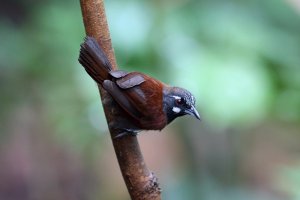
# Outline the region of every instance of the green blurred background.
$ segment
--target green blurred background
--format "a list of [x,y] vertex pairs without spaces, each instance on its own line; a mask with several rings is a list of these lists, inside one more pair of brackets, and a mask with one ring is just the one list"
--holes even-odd
[[[198,109],[203,119],[201,123],[190,117],[178,119],[160,133],[156,132],[140,135],[139,140],[149,168],[155,172],[163,189],[163,198],[170,200],[253,200],[296,200],[300,198],[300,0],[166,0],[160,1],[117,0],[105,2],[112,40],[119,66],[123,69],[143,71],[170,84],[187,88],[196,96]],[[130,199],[120,173],[107,129],[96,85],[77,62],[79,46],[85,36],[81,15],[79,1],[38,0],[1,0],[0,9],[0,200],[107,200]]]

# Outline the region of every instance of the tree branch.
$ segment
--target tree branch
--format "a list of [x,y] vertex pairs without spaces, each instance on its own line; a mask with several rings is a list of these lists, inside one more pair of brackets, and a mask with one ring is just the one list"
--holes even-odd
[[[153,173],[150,172],[146,165],[137,140],[137,136],[125,136],[118,139],[112,139],[118,134],[114,128],[120,118],[124,118],[119,107],[105,90],[99,85],[98,86],[102,101],[113,144],[120,168],[125,182],[130,195],[133,200],[160,200],[160,189],[158,185],[157,180]],[[86,32],[86,35],[95,37],[105,52],[114,69],[117,69],[117,66],[111,42],[110,35],[106,18],[103,0],[80,0],[83,19]],[[125,118],[120,120],[126,120]]]

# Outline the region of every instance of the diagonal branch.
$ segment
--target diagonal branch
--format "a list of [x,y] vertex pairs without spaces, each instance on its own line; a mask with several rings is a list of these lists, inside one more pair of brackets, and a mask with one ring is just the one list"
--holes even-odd
[[[118,120],[122,117],[122,113],[119,107],[108,94],[105,90],[98,85],[103,105],[113,144],[120,168],[125,182],[130,195],[133,200],[160,200],[160,189],[158,185],[156,177],[149,170],[146,165],[137,140],[136,136],[123,137],[119,139],[112,139],[118,134],[113,127],[118,124]],[[111,42],[110,35],[106,18],[103,0],[80,0],[81,7],[84,25],[86,31],[86,35],[95,37],[104,50],[112,65],[113,69],[117,69],[117,66]]]

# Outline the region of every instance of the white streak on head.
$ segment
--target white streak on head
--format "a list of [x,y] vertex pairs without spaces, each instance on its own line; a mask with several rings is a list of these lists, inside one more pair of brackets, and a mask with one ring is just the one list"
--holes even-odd
[[181,99],[181,97],[177,96],[171,96],[174,97],[176,99]]
[[181,109],[177,107],[173,107],[172,110],[173,112],[178,113],[182,110]]

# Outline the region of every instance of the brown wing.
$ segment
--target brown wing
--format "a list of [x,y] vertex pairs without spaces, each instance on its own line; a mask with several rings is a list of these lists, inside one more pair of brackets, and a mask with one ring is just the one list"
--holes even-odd
[[121,78],[127,75],[128,74],[130,73],[122,70],[113,70],[115,71],[110,71],[109,73],[112,77],[117,78]]
[[138,118],[142,117],[142,113],[138,110],[135,107],[131,102],[120,88],[113,82],[109,80],[105,80],[103,83],[103,85],[104,89],[108,91],[112,97],[116,100],[118,104],[130,114],[130,115],[136,119],[140,119]]
[[139,122],[139,126],[143,129],[162,129],[166,125],[166,121],[164,117],[163,106],[163,97],[162,90],[163,92],[163,87],[162,83],[146,75],[136,72],[132,72],[127,74],[122,77],[112,81],[105,81],[102,86],[107,90],[116,101],[125,111]]
[[132,87],[137,86],[146,81],[143,75],[139,73],[133,72],[134,73],[130,73],[123,77],[117,80],[116,82],[119,87],[123,89],[127,89],[132,88]]

